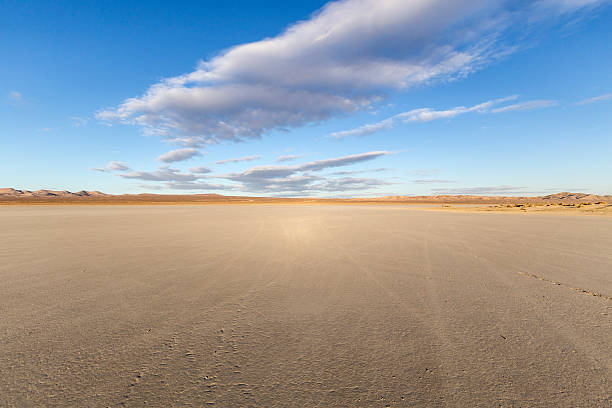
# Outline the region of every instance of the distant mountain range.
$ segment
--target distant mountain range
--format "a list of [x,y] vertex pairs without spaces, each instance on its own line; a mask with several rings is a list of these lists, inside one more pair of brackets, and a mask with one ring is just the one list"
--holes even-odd
[[543,196],[524,196],[520,197],[514,196],[488,196],[466,195],[444,195],[422,196],[387,196],[371,199],[378,201],[430,201],[446,203],[479,202],[499,203],[514,202],[536,202],[547,203],[545,202],[556,203],[572,202],[581,203],[592,203],[602,201],[612,201],[612,196],[588,194],[584,193],[578,193],[562,192]]
[[110,195],[97,191],[86,191],[72,192],[64,190],[63,191],[55,190],[37,190],[33,191],[25,190],[21,190],[10,188],[0,188],[0,197],[14,197],[18,198],[23,197],[107,197]]
[[359,202],[388,203],[418,203],[495,204],[518,203],[549,203],[553,204],[576,203],[588,203],[605,202],[612,203],[612,196],[564,192],[542,196],[520,197],[493,196],[456,195],[411,196],[388,196],[372,198],[356,198],[344,199],[322,198],[285,198],[226,196],[214,194],[169,195],[155,194],[132,194],[116,195],[106,194],[99,191],[84,191],[72,192],[64,190],[21,190],[10,188],[0,188],[0,202],[45,203],[85,203],[89,202],[94,203],[202,203],[210,202],[215,203],[228,202],[239,203],[258,202],[262,203],[267,202],[330,202],[349,203]]

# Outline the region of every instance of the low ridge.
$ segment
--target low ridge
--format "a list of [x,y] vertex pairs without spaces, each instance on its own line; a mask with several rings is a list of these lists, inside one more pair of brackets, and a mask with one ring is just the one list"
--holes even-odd
[[154,203],[225,202],[340,202],[405,203],[424,203],[491,204],[528,203],[552,203],[550,204],[612,202],[612,196],[596,195],[592,194],[563,192],[542,196],[526,196],[520,197],[498,196],[454,195],[412,196],[388,196],[369,198],[338,199],[334,198],[280,198],[237,196],[227,196],[216,194],[204,194],[170,195],[148,193],[115,195],[105,193],[98,191],[89,191],[83,190],[76,192],[42,189],[33,191],[10,188],[0,188],[0,202],[40,202],[72,202],[145,203],[150,202]]

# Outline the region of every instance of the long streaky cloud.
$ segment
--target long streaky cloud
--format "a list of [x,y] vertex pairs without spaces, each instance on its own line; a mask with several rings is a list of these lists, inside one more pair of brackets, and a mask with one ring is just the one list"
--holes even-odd
[[158,170],[150,172],[142,171],[136,171],[120,174],[119,176],[126,179],[134,179],[150,181],[175,181],[180,182],[195,181],[202,176],[189,173],[183,173],[179,170],[165,166],[161,166]]
[[234,183],[230,186],[225,185],[224,189],[234,189],[240,191],[263,193],[286,193],[302,195],[308,195],[313,193],[330,192],[357,191],[366,190],[390,184],[386,181],[372,178],[346,177],[331,177],[315,174],[327,169],[347,166],[368,161],[391,154],[387,151],[373,151],[364,153],[308,162],[293,166],[257,166],[238,173],[221,174],[208,176],[193,174],[183,174],[174,169],[162,168],[154,172],[139,172],[121,177],[157,181],[166,181],[168,187],[174,186],[178,189],[196,189],[200,186],[212,185],[195,181],[204,178],[225,180]]
[[212,171],[210,168],[202,166],[197,166],[199,167],[194,167],[189,169],[190,172],[196,174],[204,174],[211,173]]
[[116,171],[120,172],[124,171],[128,171],[131,169],[130,168],[127,163],[118,161],[110,161],[106,166],[97,168],[90,168],[90,170],[101,172],[105,172],[107,173]]
[[388,130],[393,128],[393,118],[389,118],[384,120],[377,123],[363,125],[363,126],[353,129],[336,132],[330,134],[330,136],[339,139],[352,136],[364,136],[373,134],[384,130]]
[[9,104],[15,106],[23,104],[27,101],[26,100],[21,92],[15,91],[10,91],[7,98]]
[[[367,124],[357,128],[331,133],[330,136],[336,138],[343,138],[351,136],[362,136],[374,134],[380,131],[392,129],[395,125],[396,120],[400,120],[404,122],[426,122],[443,119],[449,119],[461,115],[472,113],[480,113],[480,114],[493,112],[492,107],[508,101],[516,100],[519,95],[514,95],[506,97],[500,98],[487,101],[470,107],[460,106],[444,110],[437,110],[430,108],[420,108],[397,114],[391,117],[376,123],[371,124]],[[526,102],[528,104],[541,101]]]
[[246,191],[282,193],[290,192],[295,193],[328,192],[335,191],[364,190],[380,185],[390,184],[382,180],[350,177],[336,178],[329,178],[324,176],[313,174],[330,168],[342,167],[373,160],[392,153],[387,151],[372,151],[364,153],[328,159],[313,161],[293,166],[257,166],[242,172],[216,176],[230,181],[237,182],[242,190]]
[[370,152],[336,158],[316,161],[303,164],[295,167],[300,171],[316,171],[328,168],[339,167],[372,160],[382,156],[390,155],[391,153],[387,151],[372,151]]
[[583,100],[578,102],[577,105],[582,105],[594,103],[603,101],[610,100],[612,99],[612,93],[607,93],[609,94],[605,94]]
[[232,173],[224,177],[230,179],[248,179],[278,177],[286,177],[300,172],[313,171],[318,171],[335,167],[340,167],[367,161],[390,154],[388,151],[374,151],[370,152],[336,158],[315,161],[293,166],[257,166],[240,173]]
[[278,156],[276,159],[277,162],[284,162],[293,161],[299,158],[301,156],[297,155],[281,155],[283,156]]
[[453,180],[433,179],[419,179],[411,181],[416,184],[441,184],[449,183],[453,183],[457,182]]
[[169,163],[175,162],[184,161],[197,156],[201,155],[198,149],[194,148],[182,148],[180,149],[176,149],[163,154],[158,157],[157,160],[162,162]]
[[537,109],[550,107],[559,105],[558,101],[550,100],[534,100],[515,104],[498,108],[491,110],[492,113],[500,113],[514,111],[520,111]]
[[215,162],[216,165],[221,165],[229,163],[233,163],[246,162],[260,159],[262,157],[259,155],[254,155],[245,157],[237,158],[233,158],[221,160]]
[[[309,195],[317,193],[341,193],[347,191],[364,191],[391,184],[387,181],[373,178],[359,177],[349,177],[359,171],[322,174],[324,170],[348,166],[373,160],[393,153],[386,151],[372,151],[363,153],[308,162],[292,166],[283,166],[277,165],[253,167],[242,172],[223,174],[211,174],[211,170],[205,167],[195,167],[186,172],[164,165],[153,171],[131,171],[118,174],[121,178],[157,182],[162,182],[165,188],[180,190],[202,190],[213,191],[217,190],[249,192],[272,194]],[[222,180],[224,184],[209,183],[211,179]],[[380,171],[386,169],[373,169],[369,171]]]
[[[98,119],[140,125],[147,131],[192,147],[223,141],[237,141],[258,137],[270,131],[291,129],[368,108],[386,95],[415,86],[464,77],[505,56],[521,45],[501,42],[521,23],[521,30],[527,32],[525,25],[534,25],[582,10],[586,11],[609,0],[539,0],[515,2],[495,0],[341,0],[330,2],[308,19],[291,26],[278,36],[237,46],[201,63],[193,72],[166,79],[150,87],[142,96],[127,99],[117,107],[100,111],[96,115]],[[427,117],[432,112],[421,112],[419,117]]]
[[434,110],[430,108],[424,108],[416,109],[396,115],[395,117],[403,120],[406,122],[427,122],[440,119],[446,119],[473,112],[484,113],[489,112],[492,106],[505,102],[517,99],[519,95],[513,95],[508,97],[500,98],[484,102],[471,107],[466,107],[462,106],[456,107],[446,110]]

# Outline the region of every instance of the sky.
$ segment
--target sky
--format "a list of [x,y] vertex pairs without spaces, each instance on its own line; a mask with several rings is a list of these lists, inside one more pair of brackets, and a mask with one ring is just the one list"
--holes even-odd
[[0,186],[22,189],[98,190],[115,194],[151,192],[173,194],[214,193],[229,195],[348,197],[454,194],[503,195],[539,195],[564,191],[612,194],[612,0],[449,0],[231,1],[33,1],[3,0],[0,9]]

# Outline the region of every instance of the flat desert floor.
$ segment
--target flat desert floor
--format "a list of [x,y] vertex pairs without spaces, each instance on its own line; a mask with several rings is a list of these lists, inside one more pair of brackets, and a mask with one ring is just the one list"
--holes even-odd
[[0,206],[0,406],[127,407],[439,407],[612,407],[612,217],[448,212],[398,206],[288,205],[253,205],[159,206]]

